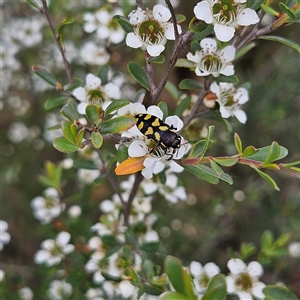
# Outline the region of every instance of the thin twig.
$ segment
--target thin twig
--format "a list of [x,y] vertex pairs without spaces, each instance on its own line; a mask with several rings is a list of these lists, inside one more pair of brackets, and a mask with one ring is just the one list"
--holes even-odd
[[73,80],[71,74],[70,66],[65,54],[65,49],[62,44],[60,38],[55,29],[52,22],[46,0],[42,0],[43,5],[44,6],[40,8],[41,13],[43,13],[46,17],[49,25],[51,29],[56,42],[58,48],[62,56],[63,61],[64,65],[67,75],[69,82],[72,82]]
[[143,1],[141,0],[136,0],[136,3],[139,8],[143,9]]
[[166,3],[171,13],[173,24],[174,28],[175,40],[178,40],[179,38],[179,34],[177,26],[177,22],[175,13],[172,5],[170,1],[171,0],[165,0]]

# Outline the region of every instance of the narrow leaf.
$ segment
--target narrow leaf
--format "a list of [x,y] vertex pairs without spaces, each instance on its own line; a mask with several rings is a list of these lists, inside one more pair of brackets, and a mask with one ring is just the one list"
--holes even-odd
[[271,184],[274,189],[278,191],[280,191],[280,190],[275,181],[267,174],[260,170],[256,167],[252,165],[250,166],[254,169],[255,169],[258,174],[264,179]]
[[236,132],[234,135],[234,143],[237,150],[240,155],[242,155],[243,150],[242,149],[242,142],[238,134]]
[[73,23],[75,18],[71,17],[69,18],[64,19],[62,23],[59,27],[58,29],[58,33],[61,43],[64,44],[64,30],[66,25],[69,25]]
[[101,123],[102,119],[104,113],[102,109],[99,105],[93,104],[88,104],[85,111],[87,117],[90,122],[98,126]]
[[117,15],[113,17],[113,21],[117,22],[122,28],[126,33],[129,33],[133,31],[133,26],[128,20],[128,19],[123,16],[119,15]]
[[286,288],[281,286],[269,285],[263,289],[263,293],[264,293],[266,297],[265,300],[281,300],[285,299],[292,300],[297,300],[298,298],[296,295]]
[[101,85],[105,85],[108,81],[108,78],[109,68],[106,64],[105,66],[102,66],[99,71],[98,76],[101,80]]
[[[266,159],[269,153],[270,149],[271,146],[265,146],[267,147],[258,148],[259,151],[254,154],[247,157],[247,159],[256,160],[254,161],[264,162]],[[280,150],[280,153],[278,157],[277,156],[277,160],[279,160],[287,156],[288,152],[289,151],[285,148],[281,146],[279,146]]]
[[83,128],[81,128],[78,133],[76,139],[76,145],[79,147],[81,147],[83,138],[85,131],[85,129]]
[[158,103],[158,107],[162,110],[164,119],[167,117],[168,117],[168,105],[165,103],[167,102],[161,101]]
[[218,164],[212,160],[211,159],[210,164],[212,169],[218,177],[219,178],[223,175],[224,171],[220,168]]
[[295,42],[285,38],[276,36],[267,35],[265,36],[261,36],[258,38],[265,40],[275,41],[286,45],[294,49],[299,53],[300,53],[300,45]]
[[253,146],[247,146],[244,150],[242,154],[241,155],[242,158],[245,158],[254,154],[258,152],[259,150],[257,149]]
[[61,127],[65,137],[68,141],[74,144],[76,143],[76,139],[77,133],[77,130],[75,134],[74,134],[71,129],[71,125],[74,124],[70,121],[66,121],[66,120],[61,122]]
[[126,175],[136,173],[144,169],[144,167],[143,163],[146,158],[145,156],[143,157],[130,157],[118,165],[115,170],[116,175]]
[[238,77],[235,75],[228,76],[224,75],[220,74],[222,75],[217,76],[219,77],[214,77],[214,80],[218,82],[223,82],[235,84],[239,82]]
[[123,107],[129,104],[130,102],[129,100],[119,99],[117,100],[113,100],[112,104],[111,102],[110,104],[106,109],[104,113],[104,116],[106,116],[114,112],[122,107]]
[[196,80],[192,79],[183,79],[179,84],[179,88],[182,89],[202,89],[204,88],[203,84]]
[[256,46],[256,43],[255,42],[251,42],[246,45],[246,46],[242,48],[238,51],[237,52],[235,56],[234,60],[237,60],[242,57]]
[[293,14],[293,10],[292,12],[289,7],[287,7],[284,3],[280,2],[279,5],[280,9],[281,7],[282,12],[288,15],[290,19],[294,20],[296,17],[294,13]]
[[166,89],[170,94],[173,98],[173,99],[177,101],[180,97],[182,93],[174,84],[169,81],[166,84],[165,89],[166,87]]
[[177,67],[182,67],[191,69],[195,69],[195,64],[191,61],[187,59],[183,58],[179,58],[181,59],[178,59],[175,65]]
[[149,60],[153,63],[162,64],[165,62],[165,56],[161,54],[162,55],[160,55],[156,57],[153,57]]
[[57,86],[58,82],[56,78],[52,73],[45,69],[41,67],[34,65],[33,64],[32,69],[40,78],[41,78],[45,81],[49,83],[51,85],[55,87]]
[[264,165],[270,164],[271,163],[277,160],[280,154],[280,148],[278,143],[273,141],[271,145],[268,153],[264,161]]
[[190,300],[189,298],[179,293],[175,292],[166,292],[162,294],[159,299],[162,300]]
[[190,42],[197,41],[201,40],[213,32],[213,25],[209,24],[205,29],[200,32],[195,33],[192,37]]
[[101,133],[116,133],[124,131],[129,129],[135,125],[136,123],[136,121],[134,117],[125,116],[121,116],[119,117],[113,118],[102,123],[101,126]]
[[64,137],[59,137],[54,139],[53,144],[54,148],[61,152],[65,153],[69,153],[74,152],[80,148],[76,145],[70,142]]
[[102,145],[103,141],[103,139],[102,135],[98,132],[92,132],[91,135],[91,139],[93,144],[95,148],[99,149]]
[[33,0],[26,0],[27,4],[28,3],[39,10],[40,10],[40,6]]
[[62,115],[71,121],[77,120],[78,118],[78,114],[72,102],[71,102],[67,104],[62,108],[61,113]]
[[211,144],[211,137],[214,131],[215,127],[214,125],[210,125],[208,128],[208,133],[206,138],[206,142],[200,155],[199,157],[200,161],[204,156],[207,150]]
[[185,165],[184,167],[185,169],[201,179],[213,184],[218,184],[219,180],[212,169],[206,166],[202,165]]
[[210,279],[207,289],[204,296],[203,296],[202,300],[225,300],[227,295],[227,289],[226,285],[225,276],[222,274],[218,274],[216,275]]
[[208,148],[212,145],[213,141],[211,139],[207,145],[207,140],[200,140],[193,146],[191,151],[190,151],[188,159],[189,158],[193,158],[200,157],[203,153]]
[[281,14],[279,12],[267,5],[263,4],[262,3],[261,7],[263,10],[264,11],[269,14],[277,17]]
[[65,103],[65,102],[70,98],[65,96],[62,96],[58,97],[52,97],[47,100],[44,106],[46,110],[49,110],[56,107],[61,105]]
[[83,80],[79,78],[73,78],[73,81],[64,86],[64,91],[68,92],[72,91],[77,88],[80,87],[82,87],[84,84]]
[[260,8],[262,4],[266,2],[266,0],[248,0],[247,3],[247,7],[252,9],[255,10],[259,9]]
[[150,90],[150,85],[149,80],[147,75],[143,69],[140,65],[134,62],[129,62],[127,67],[129,72],[136,80],[138,82],[145,88],[148,90]]
[[175,114],[180,117],[181,117],[186,109],[187,109],[191,102],[192,98],[191,96],[188,96],[186,97],[180,101],[180,102],[177,107],[175,111]]
[[235,165],[238,162],[239,158],[237,154],[236,156],[228,157],[226,157],[214,158],[214,162],[215,161],[219,164],[223,166],[228,167]]

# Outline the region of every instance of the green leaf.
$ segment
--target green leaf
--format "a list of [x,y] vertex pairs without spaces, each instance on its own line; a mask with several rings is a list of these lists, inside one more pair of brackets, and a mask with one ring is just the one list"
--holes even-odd
[[243,150],[242,149],[242,142],[238,134],[236,132],[234,135],[234,143],[237,150],[240,155],[242,155]]
[[218,177],[219,178],[223,175],[224,171],[220,168],[218,164],[212,160],[210,161],[210,165],[212,169]]
[[127,67],[129,72],[135,79],[138,82],[145,88],[148,90],[150,90],[150,86],[149,79],[147,75],[143,69],[140,65],[134,62],[129,62]]
[[177,116],[181,117],[186,109],[187,109],[191,102],[192,98],[191,96],[186,96],[185,98],[181,100],[177,107],[175,111],[175,115],[177,115]]
[[202,165],[184,165],[184,167],[185,169],[201,179],[213,184],[218,184],[219,180],[214,171],[210,168],[206,166]]
[[185,21],[186,19],[187,18],[183,15],[181,14],[177,14],[175,15],[177,23],[179,24]]
[[227,291],[225,277],[223,274],[218,274],[213,277],[210,280],[208,284],[208,286],[204,296],[203,296],[202,300],[222,300],[226,299],[227,293]]
[[117,161],[120,163],[124,161],[129,157],[128,154],[128,147],[124,146],[126,145],[121,144],[118,149],[117,152]]
[[144,89],[140,89],[136,94],[134,97],[133,101],[131,102],[135,103],[137,102],[141,103],[144,101],[140,101],[144,99],[146,92],[146,90]]
[[162,294],[159,299],[162,300],[191,300],[191,299],[179,293],[175,292],[166,292]]
[[207,140],[201,140],[194,144],[194,145],[191,150],[189,154],[189,158],[195,158],[199,157],[204,153],[205,155],[205,151],[212,145],[213,141],[211,139],[207,145]]
[[162,110],[164,119],[167,117],[168,117],[168,107],[166,103],[167,102],[161,101],[158,103],[158,107]]
[[95,148],[99,149],[102,145],[103,141],[103,137],[102,136],[99,132],[94,132],[94,130],[91,134],[91,139],[93,144]]
[[253,165],[249,165],[254,169],[255,169],[258,174],[264,179],[271,184],[274,189],[278,191],[280,191],[280,190],[275,181],[267,174],[260,170],[255,166]]
[[74,124],[70,121],[67,121],[65,120],[61,122],[61,127],[65,137],[68,141],[74,144],[76,144],[76,138],[78,131],[76,127],[76,132],[72,131],[70,126]]
[[[76,137],[76,145],[79,147],[81,147],[83,138],[84,136],[85,130],[86,129],[82,128],[78,131],[78,133]],[[75,125],[74,126],[75,128]]]
[[103,243],[111,247],[119,246],[121,244],[117,238],[115,236],[111,235],[101,235],[101,239]]
[[151,57],[150,60],[152,63],[163,64],[165,61],[165,56],[161,54],[162,55],[160,55],[156,57]]
[[238,51],[237,52],[235,56],[234,60],[237,60],[242,57],[251,50],[255,47],[256,47],[256,43],[255,42],[251,42],[246,45],[246,46],[242,48]]
[[40,78],[41,78],[45,81],[49,83],[51,85],[55,87],[57,86],[58,82],[56,78],[52,73],[45,69],[41,67],[34,65],[33,64],[32,69]]
[[232,177],[228,174],[227,173],[223,173],[219,178],[223,181],[226,182],[231,185],[233,184],[233,180]]
[[61,105],[65,103],[65,102],[70,98],[65,96],[62,96],[58,97],[52,97],[47,100],[44,106],[46,110],[49,110],[53,108]]
[[133,31],[133,25],[124,17],[120,15],[115,15],[117,16],[114,16],[112,20],[118,23],[126,33],[134,32]]
[[117,100],[113,100],[106,109],[104,113],[104,116],[106,116],[113,112],[114,112],[122,107],[123,107],[129,104],[131,102],[128,100],[123,99],[119,99]]
[[67,104],[62,108],[61,113],[62,115],[71,121],[77,120],[79,118],[78,115],[78,114],[72,102],[71,102]]
[[293,293],[291,291],[284,287],[273,285],[268,285],[263,289],[263,293],[264,293],[266,297],[265,300],[298,300],[298,297]]
[[99,126],[102,120],[102,118],[104,113],[102,109],[99,105],[93,104],[88,104],[85,111],[86,112],[86,116],[91,123],[97,125],[95,126]]
[[66,25],[69,25],[73,23],[74,22],[74,18],[72,17],[68,18],[65,18],[60,26],[59,25],[58,31],[58,35],[60,40],[63,45],[64,43],[64,30]]
[[289,7],[287,7],[284,3],[280,2],[279,5],[279,6],[283,13],[287,14],[288,15],[290,19],[294,20],[296,17],[294,13],[293,14],[293,10],[292,12]]
[[204,87],[202,83],[196,80],[192,79],[183,79],[179,84],[179,88],[182,89],[204,89]]
[[203,150],[200,156],[199,157],[200,161],[203,158],[207,150],[211,144],[211,138],[214,131],[215,127],[214,125],[210,125],[208,128],[208,134],[207,132],[206,142],[204,146]]
[[238,77],[235,75],[228,76],[220,74],[218,77],[213,77],[213,79],[217,82],[223,82],[235,84],[239,82]]
[[[258,148],[259,151],[254,154],[247,157],[247,159],[256,160],[254,161],[264,162],[266,159],[270,151],[271,146],[265,146],[267,147]],[[279,157],[278,155],[277,160],[283,159],[283,158],[287,156],[288,152],[289,151],[285,148],[281,146],[279,146],[280,150]]]
[[299,53],[300,53],[300,45],[295,42],[285,38],[276,36],[266,35],[268,36],[261,36],[258,38],[265,40],[275,41],[286,45],[294,49]]
[[102,66],[99,71],[98,76],[101,80],[101,85],[105,85],[108,81],[108,78],[109,68],[106,64],[105,66]]
[[279,12],[267,5],[263,4],[261,6],[262,10],[266,12],[266,13],[277,17],[281,14]]
[[247,7],[252,9],[255,10],[259,9],[260,8],[262,4],[266,2],[266,0],[248,0],[247,3]]
[[28,3],[39,10],[40,10],[40,6],[33,0],[26,0],[27,4]]
[[174,84],[169,81],[166,84],[165,88],[176,101],[179,99],[182,93]]
[[167,256],[165,260],[165,271],[172,285],[177,292],[187,297],[191,300],[196,298],[193,291],[192,280],[190,275],[188,271],[184,269],[180,261],[176,258],[171,256]]
[[277,160],[280,154],[280,147],[278,143],[273,141],[271,145],[268,153],[264,161],[264,165],[270,164],[271,163]]
[[206,28],[201,31],[194,34],[191,39],[191,42],[197,41],[201,40],[213,32],[213,25],[209,24],[208,24]]
[[242,158],[245,158],[254,154],[258,152],[259,150],[257,149],[253,146],[247,146],[244,150],[242,154],[241,155]]
[[274,236],[272,232],[273,231],[268,230],[264,231],[264,232],[261,237],[261,248],[262,250],[266,250],[270,248],[272,245],[274,240]]
[[135,125],[136,123],[136,121],[134,117],[125,116],[121,116],[119,117],[113,118],[102,123],[101,126],[101,133],[116,133],[124,131],[129,129]]
[[64,91],[67,92],[73,91],[75,89],[79,87],[82,87],[84,84],[83,80],[79,78],[73,78],[73,81],[64,86]]
[[195,64],[191,61],[187,59],[183,58],[179,58],[176,62],[175,66],[178,67],[182,67],[191,69],[195,69]]
[[82,159],[83,158],[78,158],[74,160],[73,165],[75,168],[82,169],[96,170],[100,168],[96,166],[94,161],[90,160]]
[[[201,33],[206,30],[209,25],[210,24],[205,23],[204,21],[200,20],[195,17],[190,21],[189,26],[189,30],[194,33]],[[204,35],[201,39],[204,37],[205,37]]]
[[237,154],[236,156],[228,157],[226,157],[214,158],[214,161],[223,166],[228,167],[235,165],[238,162],[239,158]]
[[65,153],[69,153],[74,152],[80,148],[76,145],[67,140],[65,137],[58,137],[54,139],[53,144],[54,148],[61,152]]

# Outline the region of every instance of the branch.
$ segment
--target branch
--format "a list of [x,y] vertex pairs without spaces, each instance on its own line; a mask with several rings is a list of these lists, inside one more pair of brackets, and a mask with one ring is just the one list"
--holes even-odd
[[170,1],[171,0],[165,0],[166,3],[171,13],[173,24],[174,28],[175,40],[178,40],[179,38],[179,34],[177,26],[177,22],[175,13],[172,5]]
[[40,12],[44,14],[46,17],[49,25],[51,29],[56,42],[58,48],[62,56],[63,61],[64,65],[67,75],[69,82],[72,82],[73,80],[71,74],[70,66],[65,54],[65,49],[62,44],[60,40],[60,38],[55,29],[53,25],[52,21],[50,17],[49,11],[46,0],[42,0],[43,5],[44,6],[40,8]]

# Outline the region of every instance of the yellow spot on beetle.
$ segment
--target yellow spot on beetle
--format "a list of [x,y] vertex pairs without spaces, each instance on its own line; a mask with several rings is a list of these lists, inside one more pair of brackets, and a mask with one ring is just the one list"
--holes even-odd
[[145,133],[143,134],[147,136],[148,135],[152,135],[153,134],[153,130],[150,126]]
[[160,121],[157,117],[152,123],[152,126],[157,127],[160,125]]

